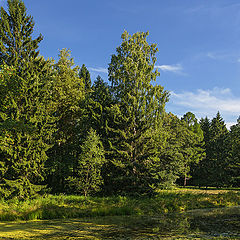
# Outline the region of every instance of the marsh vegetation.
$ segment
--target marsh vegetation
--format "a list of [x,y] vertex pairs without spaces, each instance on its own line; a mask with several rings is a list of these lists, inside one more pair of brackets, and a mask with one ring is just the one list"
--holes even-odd
[[0,205],[0,238],[5,239],[104,239],[200,239],[208,238],[219,239],[240,239],[240,230],[240,194],[238,190],[209,190],[189,189],[185,189],[165,190],[159,191],[155,196],[149,197],[128,197],[124,196],[106,197],[96,197],[72,196],[58,195],[60,196],[49,195],[30,200],[20,201],[16,200],[2,201]]
[[14,240],[23,239],[94,239],[240,239],[240,207],[230,207],[232,208],[209,209],[190,211],[183,213],[175,213],[161,214],[154,216],[113,216],[75,219],[53,220],[22,221],[12,222],[4,222],[0,223],[0,235],[1,239],[10,239]]

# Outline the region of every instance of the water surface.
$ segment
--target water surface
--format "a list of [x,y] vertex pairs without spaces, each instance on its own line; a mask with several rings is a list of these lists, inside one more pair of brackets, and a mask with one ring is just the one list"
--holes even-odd
[[53,240],[74,239],[240,239],[240,207],[232,207],[230,208],[193,210],[185,213],[177,213],[165,214],[158,216],[111,216],[79,219],[34,221],[8,222],[4,222],[0,223],[0,239],[10,239],[14,240],[21,239],[55,239]]

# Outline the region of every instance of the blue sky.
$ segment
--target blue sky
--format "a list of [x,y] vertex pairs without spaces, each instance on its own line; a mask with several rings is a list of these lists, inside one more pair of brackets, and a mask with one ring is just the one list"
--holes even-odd
[[[63,48],[69,48],[77,65],[85,64],[90,71],[93,81],[99,73],[103,79],[107,80],[107,67],[115,50],[121,43],[121,34],[125,29],[131,34],[140,31],[149,31],[148,43],[157,43],[159,51],[157,55],[157,65],[161,74],[156,83],[163,85],[171,94],[170,101],[167,105],[167,110],[180,116],[189,111],[193,112],[198,118],[207,116],[212,119],[219,110],[228,126],[234,123],[240,114],[240,0],[234,0],[153,0],[84,0],[44,0],[38,1],[24,0],[29,13],[34,17],[36,33],[42,33],[44,39],[40,46],[40,52],[45,58],[52,57],[57,60],[59,50]],[[0,0],[1,6],[6,6],[6,0]]]

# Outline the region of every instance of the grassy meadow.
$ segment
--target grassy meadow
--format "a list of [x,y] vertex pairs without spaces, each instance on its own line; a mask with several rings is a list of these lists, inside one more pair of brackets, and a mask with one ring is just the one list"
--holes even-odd
[[146,216],[159,215],[165,213],[182,212],[194,209],[213,208],[236,206],[240,205],[240,191],[234,190],[209,190],[187,189],[178,189],[174,190],[161,190],[153,197],[128,197],[124,196],[102,197],[89,197],[85,199],[83,196],[69,195],[48,195],[25,201],[20,201],[15,199],[7,201],[1,200],[0,205],[0,221],[31,220],[64,219],[73,218],[93,217],[102,216],[120,216],[131,215]]

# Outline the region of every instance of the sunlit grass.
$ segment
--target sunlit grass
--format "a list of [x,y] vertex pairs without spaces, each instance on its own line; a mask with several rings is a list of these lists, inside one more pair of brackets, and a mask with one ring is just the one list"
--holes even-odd
[[209,190],[187,189],[178,189],[174,190],[161,190],[153,197],[142,197],[136,198],[123,196],[107,197],[89,197],[86,199],[82,196],[73,196],[61,195],[57,196],[51,195],[42,196],[35,199],[23,201],[13,200],[8,201],[0,200],[0,220],[3,221],[28,220],[47,219],[63,219],[89,217],[106,216],[149,215],[159,215],[164,213],[177,212],[182,212],[193,209],[212,208],[235,206],[240,205],[240,191],[234,190],[229,191],[225,190]]

